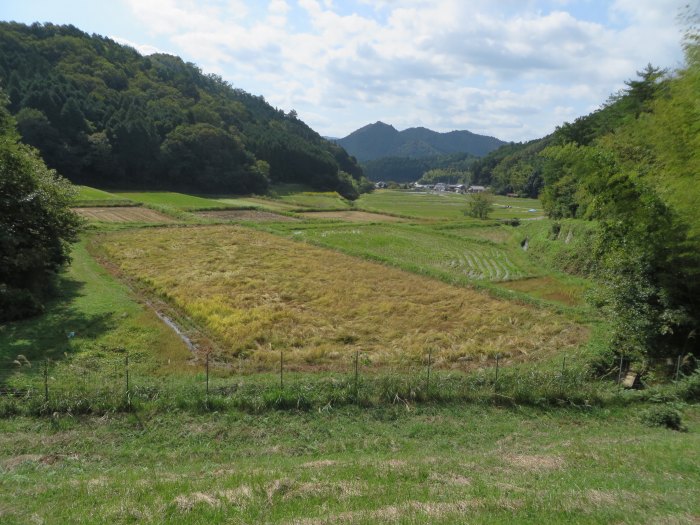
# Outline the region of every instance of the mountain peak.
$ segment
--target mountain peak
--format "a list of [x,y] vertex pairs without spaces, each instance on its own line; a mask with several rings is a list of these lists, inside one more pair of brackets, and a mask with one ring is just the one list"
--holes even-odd
[[421,158],[429,156],[442,155],[454,153],[467,153],[477,156],[483,156],[496,149],[505,143],[495,138],[476,134],[469,131],[461,131],[457,130],[446,133],[437,132],[421,126],[406,129],[400,132],[392,125],[379,121],[362,127],[336,142],[361,161],[368,161],[386,157]]

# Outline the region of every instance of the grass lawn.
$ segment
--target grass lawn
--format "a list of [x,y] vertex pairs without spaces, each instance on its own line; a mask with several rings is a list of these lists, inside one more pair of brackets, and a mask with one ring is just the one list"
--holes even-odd
[[501,409],[484,406],[407,406],[400,404],[372,409],[349,407],[308,412],[271,412],[260,416],[232,413],[200,415],[182,412],[91,417],[14,418],[0,421],[0,520],[7,525],[30,523],[290,523],[309,524],[342,523],[592,523],[697,523],[700,512],[700,412],[696,406],[683,409],[689,433],[642,426],[635,411],[598,409],[539,411],[532,409]]
[[229,206],[225,203],[217,200],[174,192],[118,192],[118,196],[134,201],[149,205],[163,206],[183,210],[211,209],[212,208],[223,208]]
[[[355,205],[360,209],[388,213],[415,218],[435,220],[464,219],[464,211],[467,207],[470,199],[469,195],[444,192],[434,193],[394,190],[377,190],[372,193],[362,195]],[[496,219],[518,218],[525,219],[538,218],[544,215],[538,200],[511,198],[496,195],[494,202],[494,208],[489,218]],[[537,212],[529,212],[533,208]]]
[[377,364],[422,358],[429,347],[434,349],[436,358],[449,363],[466,356],[502,354],[538,356],[573,348],[586,341],[587,330],[547,310],[492,298],[485,294],[306,244],[291,241],[263,232],[243,228],[221,226],[213,227],[124,231],[104,236],[99,242],[108,258],[152,293],[165,298],[215,336],[230,355],[246,354],[251,359],[274,366],[282,348],[290,362],[314,366],[332,363],[360,348]]

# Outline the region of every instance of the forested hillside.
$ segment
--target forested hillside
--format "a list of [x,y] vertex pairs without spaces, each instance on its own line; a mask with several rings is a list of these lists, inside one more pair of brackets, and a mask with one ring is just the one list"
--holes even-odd
[[74,182],[109,188],[179,189],[200,192],[262,193],[270,182],[297,182],[322,190],[335,190],[348,197],[356,197],[365,184],[361,168],[341,147],[324,139],[298,119],[294,110],[287,114],[271,106],[262,98],[234,88],[218,76],[203,74],[199,68],[174,56],[159,54],[143,57],[133,49],[100,36],[87,34],[71,26],[0,23],[0,76],[23,140],[39,149],[47,164]]
[[[464,174],[478,158],[468,153],[455,153],[448,155],[442,155],[415,159],[404,157],[387,157],[365,162],[362,165],[365,174],[371,181],[391,181],[399,183],[414,182],[420,179],[427,172],[434,170],[444,170]],[[451,182],[457,182],[458,175],[456,175]]]

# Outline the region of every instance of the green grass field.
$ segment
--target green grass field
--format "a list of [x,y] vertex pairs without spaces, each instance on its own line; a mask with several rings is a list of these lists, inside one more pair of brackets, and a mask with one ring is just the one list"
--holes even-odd
[[[438,220],[457,220],[464,219],[464,212],[467,208],[470,199],[469,195],[444,192],[438,193],[419,192],[400,190],[378,190],[373,193],[362,195],[355,205],[360,209],[421,219]],[[512,198],[497,196],[494,200],[494,208],[489,218],[496,219],[508,219],[512,218],[529,219],[539,218],[543,216],[541,205],[538,200]],[[533,208],[537,212],[529,212]]]
[[77,186],[78,192],[74,200],[74,206],[119,206],[132,205],[136,203],[126,198],[118,195],[94,188],[86,186]]
[[335,249],[351,255],[377,261],[412,272],[430,276],[450,283],[463,285],[492,283],[501,289],[510,290],[529,297],[567,306],[581,306],[586,291],[590,285],[586,280],[548,269],[541,261],[522,250],[519,242],[528,234],[516,228],[482,221],[462,221],[436,225],[416,224],[347,224],[329,223],[321,225],[278,224],[262,226],[265,230],[284,235],[289,238]]
[[414,225],[386,224],[356,225],[328,225],[321,227],[295,228],[291,226],[278,228],[287,230],[290,238],[307,241],[337,249],[349,254],[370,258],[403,267],[436,272],[455,282],[482,281],[502,281],[518,279],[532,274],[532,266],[522,253],[504,244],[498,244],[488,240],[453,236],[449,230],[437,231]]
[[86,417],[18,418],[0,421],[0,494],[0,517],[3,524],[48,523],[248,523],[351,524],[402,523],[591,523],[696,523],[700,512],[700,413],[696,407],[683,409],[689,432],[682,433],[642,426],[636,410],[567,410],[501,409],[483,406],[407,406],[400,404],[374,409],[329,407],[321,412],[271,412],[261,416],[234,413],[196,414],[176,411],[151,416],[145,414]]
[[226,203],[213,199],[173,192],[118,192],[117,196],[133,201],[149,205],[161,206],[185,211],[192,210],[220,208],[228,207]]
[[349,202],[341,197],[336,192],[306,192],[300,193],[279,196],[279,198],[283,203],[292,205],[302,209],[342,210],[349,209],[351,206]]
[[156,317],[152,310],[139,304],[126,286],[113,278],[87,252],[85,242],[74,245],[71,264],[58,283],[58,292],[61,296],[48,305],[47,311],[43,316],[0,326],[0,379],[17,370],[12,363],[21,354],[32,364],[32,372],[38,375],[43,360],[48,359],[74,364],[90,361],[96,357],[106,357],[118,350],[129,350],[136,358],[135,363],[143,362],[147,370],[153,370],[171,361],[182,361],[189,357],[188,351],[180,339]]
[[293,204],[283,202],[277,199],[257,197],[217,197],[216,200],[225,204],[230,207],[249,208],[253,208],[275,212],[291,212],[298,209],[299,207]]

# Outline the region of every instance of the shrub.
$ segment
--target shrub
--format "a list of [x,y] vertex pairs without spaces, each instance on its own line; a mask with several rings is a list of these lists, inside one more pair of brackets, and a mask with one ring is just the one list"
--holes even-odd
[[700,401],[700,368],[692,374],[679,381],[677,385],[679,397],[686,401]]
[[653,427],[663,427],[674,430],[681,431],[685,430],[685,428],[682,424],[680,412],[669,405],[659,405],[655,406],[652,406],[641,414],[641,419],[644,424]]

